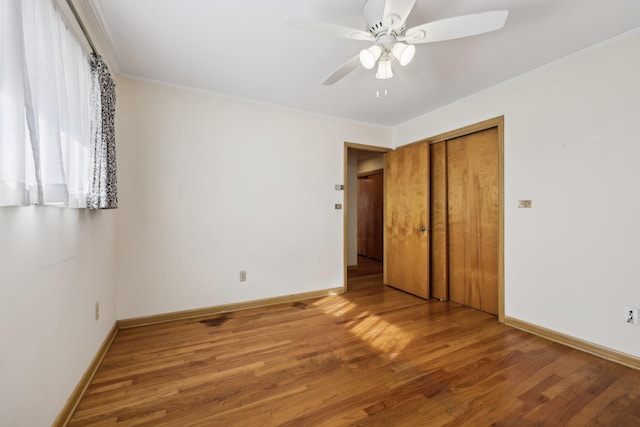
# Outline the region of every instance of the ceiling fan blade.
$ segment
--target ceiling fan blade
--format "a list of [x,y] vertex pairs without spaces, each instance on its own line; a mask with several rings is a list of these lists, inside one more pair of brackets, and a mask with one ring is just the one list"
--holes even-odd
[[398,29],[402,27],[415,4],[416,0],[386,0],[383,15],[383,25],[391,29]]
[[432,22],[411,28],[406,31],[404,36],[398,38],[398,40],[411,44],[428,43],[463,38],[502,29],[506,21],[508,15],[508,11],[492,11],[476,14],[464,15]]
[[310,21],[302,19],[287,17],[284,24],[288,27],[300,30],[345,38],[350,39],[368,41],[374,41],[375,39],[373,35],[369,32],[356,29],[336,24]]
[[332,85],[343,78],[350,73],[355,70],[360,66],[359,55],[356,55],[344,64],[328,77],[322,84],[325,85]]

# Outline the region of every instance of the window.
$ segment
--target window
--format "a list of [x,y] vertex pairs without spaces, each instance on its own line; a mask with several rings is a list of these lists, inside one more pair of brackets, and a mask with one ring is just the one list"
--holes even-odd
[[101,107],[92,91],[100,91],[90,58],[84,52],[51,0],[1,0],[0,8],[0,206],[22,206],[36,203],[72,207],[87,207],[87,200],[94,184],[94,167],[96,148],[96,135],[101,136]]

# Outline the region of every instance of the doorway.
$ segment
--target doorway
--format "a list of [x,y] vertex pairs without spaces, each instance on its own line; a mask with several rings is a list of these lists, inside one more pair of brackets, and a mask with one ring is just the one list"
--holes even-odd
[[[379,217],[376,212],[381,210],[382,198],[382,184],[382,178],[384,174],[384,153],[389,152],[389,148],[379,147],[345,142],[344,149],[344,252],[344,290],[348,290],[348,276],[357,275],[356,269],[360,266],[369,273],[376,269],[382,269],[382,231],[383,223],[381,211]],[[358,198],[359,190],[367,192],[368,196]]]

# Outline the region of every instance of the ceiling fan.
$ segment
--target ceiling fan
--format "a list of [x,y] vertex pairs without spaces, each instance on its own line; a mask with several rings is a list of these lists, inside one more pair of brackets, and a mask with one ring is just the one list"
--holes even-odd
[[508,16],[508,11],[494,11],[454,17],[431,22],[406,29],[405,22],[417,0],[364,0],[363,13],[366,24],[366,31],[335,24],[308,21],[300,19],[286,18],[285,25],[292,28],[373,43],[370,47],[362,50],[339,68],[324,81],[323,85],[332,85],[360,66],[371,69],[378,63],[376,78],[385,79],[393,77],[391,62],[393,60],[404,66],[411,62],[415,53],[415,45],[419,44],[463,38],[502,29]]

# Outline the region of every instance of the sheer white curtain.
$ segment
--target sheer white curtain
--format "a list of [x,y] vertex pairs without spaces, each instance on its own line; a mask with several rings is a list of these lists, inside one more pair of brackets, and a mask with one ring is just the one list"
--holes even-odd
[[91,143],[90,108],[91,68],[88,58],[54,6],[52,0],[1,0],[0,11],[1,45],[0,112],[0,205],[25,205],[33,202],[74,207],[86,207],[86,196],[89,186]]
[[2,0],[0,4],[0,153],[0,205],[23,205],[29,203],[28,180],[26,166],[26,129],[24,99],[24,50],[21,5],[20,0]]

